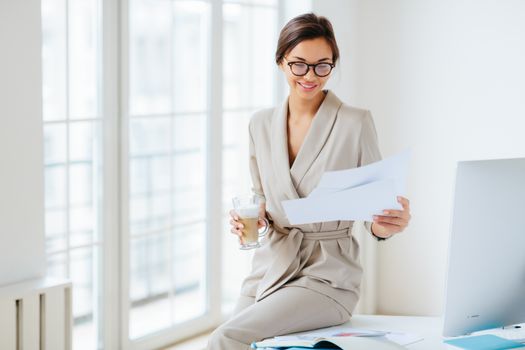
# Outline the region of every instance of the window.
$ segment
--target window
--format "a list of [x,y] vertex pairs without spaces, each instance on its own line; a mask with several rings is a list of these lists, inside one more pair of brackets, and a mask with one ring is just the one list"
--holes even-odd
[[104,120],[101,114],[101,101],[99,97],[100,45],[100,3],[96,0],[43,0],[42,5],[43,102],[44,134],[46,247],[48,275],[60,278],[69,278],[74,282],[73,297],[74,334],[73,339],[75,349],[97,349],[99,304],[97,295],[100,282],[100,267],[103,242],[103,235],[100,229],[102,186],[101,128]]
[[[248,272],[250,255],[238,250],[235,238],[229,234],[227,215],[233,195],[251,190],[247,159],[247,124],[254,111],[275,105],[277,69],[273,61],[279,13],[277,0],[253,1],[179,0],[42,0],[43,116],[44,120],[46,244],[48,275],[71,279],[74,284],[74,349],[158,348],[178,339],[209,329],[220,322],[222,290],[223,313],[229,312],[238,294],[242,276]],[[215,252],[224,248],[222,261]],[[122,28],[115,25],[120,19]]]
[[207,187],[207,123],[209,108],[207,100],[210,35],[210,3],[203,1],[130,0],[129,6],[129,90],[127,119],[129,135],[129,234],[129,267],[129,337],[134,340],[205,315],[207,311],[206,233],[208,222],[206,217]]

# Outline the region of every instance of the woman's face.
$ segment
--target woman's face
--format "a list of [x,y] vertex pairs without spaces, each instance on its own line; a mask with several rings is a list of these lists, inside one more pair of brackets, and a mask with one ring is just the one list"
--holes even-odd
[[306,75],[302,76],[297,76],[293,74],[288,64],[290,62],[302,62],[310,64],[325,63],[334,63],[332,60],[332,51],[327,41],[323,38],[314,38],[316,39],[305,40],[296,45],[291,51],[286,54],[280,65],[280,69],[284,72],[288,83],[290,87],[290,94],[293,94],[303,99],[314,99],[323,89],[330,76],[320,77],[315,74],[312,66]]

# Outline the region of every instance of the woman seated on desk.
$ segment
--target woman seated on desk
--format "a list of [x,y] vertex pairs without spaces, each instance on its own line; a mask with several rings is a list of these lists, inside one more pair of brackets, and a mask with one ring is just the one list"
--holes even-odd
[[[250,168],[255,194],[265,197],[265,209],[261,216],[270,220],[270,229],[262,246],[254,252],[252,273],[243,281],[241,294],[231,319],[214,331],[207,347],[211,350],[246,350],[252,342],[278,335],[337,325],[348,321],[358,300],[362,271],[359,261],[359,245],[351,233],[353,221],[338,221],[301,225],[289,225],[280,202],[284,200],[305,197],[314,189],[325,171],[359,167],[381,159],[375,128],[370,112],[346,105],[331,91],[323,90],[339,57],[339,52],[331,24],[326,18],[306,13],[289,21],[280,33],[275,59],[286,78],[290,88],[287,100],[281,106],[256,112],[249,124],[250,146]],[[386,209],[383,215],[376,216],[373,223],[365,223],[367,230],[380,241],[404,230],[410,219],[409,200],[399,197],[403,210]],[[231,211],[231,232],[242,238],[242,226],[236,213]]]

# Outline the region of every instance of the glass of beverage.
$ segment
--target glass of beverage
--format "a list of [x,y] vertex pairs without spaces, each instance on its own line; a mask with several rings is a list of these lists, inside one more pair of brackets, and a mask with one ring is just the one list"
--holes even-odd
[[[258,215],[264,202],[260,196],[249,194],[251,195],[242,195],[232,198],[234,209],[239,217],[239,220],[244,226],[242,230],[243,236],[243,242],[240,248],[245,250],[260,247],[259,238],[264,236],[267,232],[270,226],[267,219]],[[266,226],[259,232],[258,224],[259,220],[263,220]]]

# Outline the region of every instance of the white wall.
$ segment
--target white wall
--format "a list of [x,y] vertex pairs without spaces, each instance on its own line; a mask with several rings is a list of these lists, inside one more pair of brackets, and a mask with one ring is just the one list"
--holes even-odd
[[[390,314],[439,315],[442,311],[455,164],[457,160],[525,157],[525,20],[525,1],[412,0],[357,0],[356,13],[347,13],[347,25],[342,24],[343,11],[348,11],[348,2],[341,0],[317,0],[323,14],[335,19],[347,30],[356,30],[355,49],[345,60],[353,60],[355,74],[343,78],[355,81],[355,104],[372,110],[378,131],[383,155],[388,156],[410,146],[414,152],[409,183],[409,197],[412,203],[412,223],[405,233],[380,245],[378,260],[378,313]],[[357,18],[357,25],[351,22],[351,18]],[[480,213],[481,218],[491,213]],[[517,224],[521,225],[519,218],[515,218]]]
[[[379,312],[407,314],[440,314],[442,309],[455,164],[458,160],[515,157],[525,157],[525,64],[525,3],[520,1],[428,1],[414,0],[408,1],[366,0],[359,3],[359,101],[374,110],[384,152],[388,155],[409,146],[413,148],[414,154],[409,189],[414,219],[405,234],[381,246],[379,253]],[[491,213],[479,213],[482,218]]]
[[43,271],[44,263],[44,236],[42,134],[41,95],[41,55],[40,2],[36,0],[0,1],[0,46],[1,50],[0,61],[0,285],[40,275]]
[[357,91],[357,62],[358,54],[357,50],[358,36],[357,30],[358,18],[358,0],[313,0],[312,11],[318,15],[326,16],[332,24],[335,34],[340,53],[340,60],[337,64],[329,81],[325,87],[332,90],[345,102],[349,104],[356,105]]

